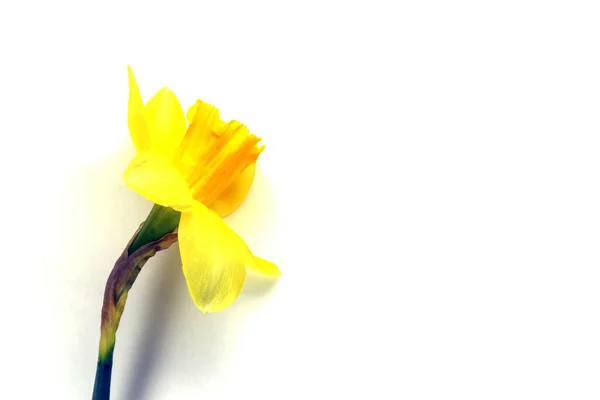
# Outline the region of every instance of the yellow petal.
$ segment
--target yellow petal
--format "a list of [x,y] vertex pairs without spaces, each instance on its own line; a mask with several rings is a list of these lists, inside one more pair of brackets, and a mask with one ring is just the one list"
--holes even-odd
[[128,65],[129,94],[128,107],[128,124],[132,140],[138,152],[141,152],[147,149],[149,145],[149,132],[145,118],[144,111],[144,106],[136,80],[132,70]]
[[249,191],[254,179],[256,167],[256,163],[253,163],[244,170],[231,184],[227,189],[225,189],[213,203],[208,206],[210,208],[222,217],[224,217],[230,214],[240,206],[246,197]]
[[198,100],[188,111],[188,121],[191,115],[190,125],[180,145],[177,155],[177,165],[183,175],[188,179],[194,172],[197,169],[199,161],[202,160],[209,148],[210,143],[214,142],[215,138],[219,135],[225,124],[221,119],[217,108],[209,104]]
[[190,124],[193,122],[195,115],[200,103],[200,101],[197,101],[196,103],[189,108],[186,114],[186,118],[188,123]]
[[160,205],[170,207],[179,211],[183,211],[191,209],[193,201],[190,191],[186,183],[172,163],[161,155],[153,152],[147,151],[136,156],[132,161],[126,171],[124,177],[126,185],[150,200]]
[[199,202],[195,202],[192,211],[182,213],[178,234],[184,274],[191,297],[203,313],[220,311],[232,304],[239,294],[245,281],[246,272],[245,268],[255,264],[254,258],[243,240],[215,213]]
[[186,131],[186,123],[182,108],[175,94],[167,88],[163,88],[149,101],[145,108],[147,121],[150,134],[150,143],[152,151],[163,154],[165,157],[170,158],[178,147]]
[[280,276],[281,272],[277,266],[273,263],[255,256],[254,257],[255,262],[248,266],[250,268],[258,272],[268,276]]
[[215,119],[211,123],[215,129],[214,130],[218,135],[225,125],[225,122],[221,119],[217,108],[211,105],[200,100],[197,100],[196,103],[189,108],[186,114],[187,122],[191,125],[193,121],[199,108],[203,116],[209,117],[211,116]]

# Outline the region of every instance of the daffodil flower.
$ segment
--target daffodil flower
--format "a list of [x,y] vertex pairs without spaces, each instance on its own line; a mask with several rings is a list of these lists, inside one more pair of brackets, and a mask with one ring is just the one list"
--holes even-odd
[[277,276],[281,273],[276,265],[253,255],[247,245],[221,218],[231,213],[243,202],[253,182],[257,158],[265,148],[257,146],[261,139],[250,133],[244,125],[236,121],[226,123],[222,121],[216,108],[199,100],[187,112],[188,125],[180,104],[174,93],[165,88],[156,93],[147,104],[143,103],[134,75],[129,67],[129,92],[128,125],[137,153],[124,174],[126,185],[156,203],[145,222],[139,228],[115,264],[106,284],[101,321],[99,353],[93,393],[93,400],[109,400],[112,366],[117,330],[129,291],[147,260],[179,240],[183,271],[191,297],[200,310],[205,313],[223,310],[237,298],[245,281],[247,267],[269,276]]
[[258,146],[261,139],[249,132],[247,127],[237,121],[223,122],[216,108],[200,100],[188,110],[187,116],[190,125],[186,127],[186,120],[178,99],[173,92],[165,88],[156,93],[148,103],[144,105],[134,75],[129,67],[129,101],[128,120],[131,137],[138,153],[131,162],[124,175],[126,185],[155,203],[182,212],[178,232],[183,271],[191,297],[200,310],[206,313],[219,311],[227,307],[238,297],[245,280],[246,267],[270,276],[281,275],[275,264],[253,255],[245,243],[221,218],[229,214],[239,206],[248,193],[254,177],[256,160],[265,147]]

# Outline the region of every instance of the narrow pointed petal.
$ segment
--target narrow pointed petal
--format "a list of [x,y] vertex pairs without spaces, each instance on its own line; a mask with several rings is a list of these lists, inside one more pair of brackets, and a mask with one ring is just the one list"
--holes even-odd
[[225,191],[221,193],[217,199],[208,207],[210,208],[222,217],[224,217],[230,214],[238,208],[244,201],[252,185],[255,175],[256,165],[254,162],[243,171],[231,184]]
[[273,277],[277,276],[281,276],[281,272],[277,266],[273,263],[267,260],[254,256],[254,260],[255,262],[248,266],[249,268],[265,275]]
[[131,138],[137,151],[141,152],[147,149],[149,145],[149,130],[145,119],[144,106],[136,80],[132,70],[128,65],[129,94],[128,107],[128,122]]
[[144,152],[136,156],[132,161],[126,171],[124,177],[126,185],[148,199],[160,205],[172,208],[179,211],[183,211],[191,209],[193,199],[188,186],[175,167],[166,159],[160,155],[150,152]]
[[191,212],[182,213],[179,229],[179,241],[184,274],[191,297],[200,310],[205,313],[220,311],[231,305],[238,296],[244,283],[246,274],[246,268],[257,263],[243,240],[215,213],[196,201]]
[[168,158],[173,156],[175,149],[177,149],[186,131],[186,123],[183,111],[179,102],[175,94],[167,88],[163,88],[149,101],[145,108],[150,135],[150,143],[152,151],[161,153]]

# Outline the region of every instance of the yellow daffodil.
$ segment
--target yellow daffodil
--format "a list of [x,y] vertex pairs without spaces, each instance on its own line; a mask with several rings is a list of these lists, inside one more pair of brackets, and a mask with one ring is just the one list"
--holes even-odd
[[253,182],[256,160],[265,147],[257,146],[261,139],[249,133],[247,127],[237,121],[223,122],[216,108],[199,100],[187,112],[188,127],[183,111],[175,94],[165,87],[157,92],[147,104],[143,103],[135,77],[129,67],[129,90],[128,125],[137,154],[125,172],[124,178],[127,186],[159,205],[182,212],[178,232],[183,270],[189,291],[196,305],[204,312],[214,312],[227,308],[238,296],[245,281],[246,267],[270,276],[277,276],[281,273],[276,265],[253,255],[246,244],[221,218],[233,212],[244,200]]

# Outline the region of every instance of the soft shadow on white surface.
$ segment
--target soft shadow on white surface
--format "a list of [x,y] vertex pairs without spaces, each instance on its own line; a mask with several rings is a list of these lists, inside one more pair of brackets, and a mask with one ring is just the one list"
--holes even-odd
[[140,288],[134,287],[130,294],[130,302],[125,311],[116,349],[113,393],[117,399],[142,399],[149,398],[155,383],[164,379],[166,386],[177,385],[179,377],[164,372],[165,367],[171,366],[170,370],[187,370],[187,376],[179,378],[196,386],[200,392],[222,371],[222,365],[232,355],[230,350],[236,346],[239,331],[247,317],[247,308],[257,306],[270,296],[277,283],[276,279],[267,279],[251,272],[241,296],[231,309],[216,314],[204,315],[195,307],[188,293],[179,264],[177,246],[175,248],[151,260],[142,272],[145,276]]
[[[160,349],[165,347],[167,325],[171,324],[171,308],[177,306],[177,290],[181,288],[177,281],[177,274],[181,271],[178,265],[181,261],[176,251],[171,249],[160,259],[152,259],[148,262],[159,265],[146,265],[145,268],[158,269],[154,273],[154,287],[151,296],[147,295],[144,296],[144,306],[151,310],[151,314],[133,329],[135,337],[136,346],[135,355],[128,363],[130,373],[122,376],[124,386],[121,390],[122,394],[118,398],[129,399],[141,399],[146,398],[150,380],[155,369],[156,364],[160,362]],[[131,292],[131,296],[142,295],[135,287]]]

